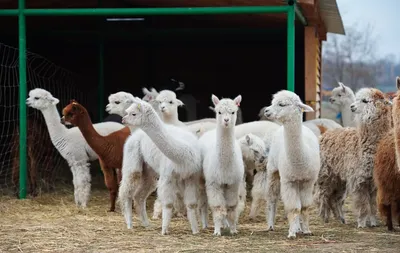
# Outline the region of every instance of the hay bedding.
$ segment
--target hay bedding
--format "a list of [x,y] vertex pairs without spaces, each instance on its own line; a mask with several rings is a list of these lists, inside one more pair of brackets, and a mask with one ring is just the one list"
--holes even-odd
[[[388,233],[385,226],[371,229],[357,230],[351,214],[346,214],[351,225],[342,225],[333,220],[325,226],[314,213],[312,217],[311,226],[314,236],[301,236],[294,240],[286,239],[288,226],[282,216],[283,212],[281,205],[278,211],[276,231],[272,232],[265,231],[266,226],[264,214],[261,214],[255,222],[250,222],[247,217],[249,204],[248,202],[245,212],[241,217],[239,225],[239,234],[235,236],[214,237],[212,227],[193,237],[188,222],[184,219],[174,218],[171,223],[170,235],[160,236],[161,226],[161,220],[152,221],[152,228],[144,228],[140,226],[138,220],[134,219],[134,230],[127,230],[123,217],[118,208],[116,213],[107,212],[109,199],[107,189],[94,189],[88,208],[84,210],[77,209],[73,201],[73,193],[71,187],[52,194],[43,194],[35,199],[18,200],[9,196],[0,196],[0,252],[148,252],[355,252],[362,251],[399,252],[400,244],[400,233]],[[153,197],[148,202],[149,218],[152,211]],[[210,226],[212,221],[210,214]]]

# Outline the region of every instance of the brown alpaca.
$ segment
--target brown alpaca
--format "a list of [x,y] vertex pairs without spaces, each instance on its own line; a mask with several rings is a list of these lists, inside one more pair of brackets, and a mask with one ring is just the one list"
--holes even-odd
[[104,175],[105,183],[110,193],[110,199],[111,205],[109,211],[111,212],[115,211],[115,204],[118,192],[118,187],[121,180],[121,173],[123,153],[123,147],[126,140],[131,133],[128,127],[123,128],[106,136],[101,136],[94,128],[88,112],[84,107],[74,100],[71,100],[70,102],[62,111],[63,116],[61,120],[64,125],[69,123],[79,128],[88,144],[96,153],[98,155],[101,168]]
[[[398,220],[400,217],[400,173],[398,163],[400,159],[400,104],[399,97],[396,96],[393,100],[392,117],[394,125],[394,129],[386,134],[379,144],[376,152],[374,171],[374,181],[377,188],[377,202],[380,215],[387,218],[387,226],[389,231],[393,231],[393,224],[392,220],[393,216],[397,216]],[[400,77],[396,77],[397,95],[400,94]]]
[[[37,188],[37,175],[39,171],[39,166],[43,164],[44,172],[44,182],[47,184],[48,188],[52,188],[52,180],[54,172],[54,166],[53,155],[54,147],[51,142],[48,132],[43,130],[46,128],[34,120],[29,119],[27,122],[27,168],[29,188],[29,193],[32,197],[36,197],[38,193]],[[19,128],[17,125],[14,129],[12,142],[12,155],[13,159],[12,172],[12,178],[14,189],[14,194],[19,198],[19,178],[20,166],[19,153],[20,141]],[[37,144],[41,145],[39,150]],[[40,141],[40,143],[36,142]]]
[[358,91],[356,95],[356,100],[351,106],[351,110],[355,115],[355,119],[357,123],[357,128],[348,127],[340,129],[336,129],[325,132],[320,139],[321,163],[321,168],[315,191],[316,201],[319,206],[319,212],[324,221],[328,222],[330,211],[332,211],[335,217],[343,223],[345,223],[343,208],[344,200],[347,194],[351,196],[359,228],[363,228],[367,226],[367,220],[370,226],[376,226],[376,189],[373,182],[374,157],[376,152],[377,145],[381,138],[392,128],[391,117],[391,106],[386,95],[377,89],[369,88],[363,88]]
[[319,130],[321,135],[323,134],[328,130],[325,126],[321,125],[316,125]]

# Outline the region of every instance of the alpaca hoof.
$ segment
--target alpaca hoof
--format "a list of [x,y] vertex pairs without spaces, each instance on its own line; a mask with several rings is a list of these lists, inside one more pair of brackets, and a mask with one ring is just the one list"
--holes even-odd
[[347,224],[346,223],[344,218],[340,218],[340,222],[343,224]]
[[115,209],[109,209],[108,212],[115,212]]
[[366,228],[366,225],[362,225],[358,224],[357,228]]
[[289,234],[288,237],[288,239],[295,239],[296,237],[295,233],[293,236],[293,234]]
[[307,232],[302,232],[303,235],[307,236],[311,236],[314,234],[310,231],[305,231]]
[[203,224],[202,229],[207,229],[208,227],[208,225],[204,225]]
[[168,235],[169,233],[170,232],[166,229],[162,229],[161,235]]
[[266,230],[269,231],[274,231],[274,227],[272,226],[268,226],[270,227]]
[[194,235],[199,234],[199,231],[197,229],[196,231],[192,231],[193,236]]
[[151,228],[152,226],[152,224],[148,222],[142,222],[142,226],[146,228]]
[[235,229],[236,230],[231,230],[230,233],[232,235],[237,235],[238,233],[239,232]]
[[221,236],[221,232],[218,232],[216,231],[212,234],[215,236]]

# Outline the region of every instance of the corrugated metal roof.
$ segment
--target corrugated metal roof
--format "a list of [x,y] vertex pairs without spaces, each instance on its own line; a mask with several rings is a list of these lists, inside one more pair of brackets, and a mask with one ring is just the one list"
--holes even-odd
[[320,10],[321,16],[325,24],[327,31],[328,32],[332,33],[345,35],[345,31],[340,13],[337,4],[336,0],[320,0],[319,6]]

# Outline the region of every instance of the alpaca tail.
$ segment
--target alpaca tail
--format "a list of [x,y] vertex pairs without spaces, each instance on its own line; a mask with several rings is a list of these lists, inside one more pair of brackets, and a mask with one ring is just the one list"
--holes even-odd
[[328,129],[329,128],[324,127],[326,126],[320,125],[316,125],[318,128],[321,134],[321,135],[325,133]]

